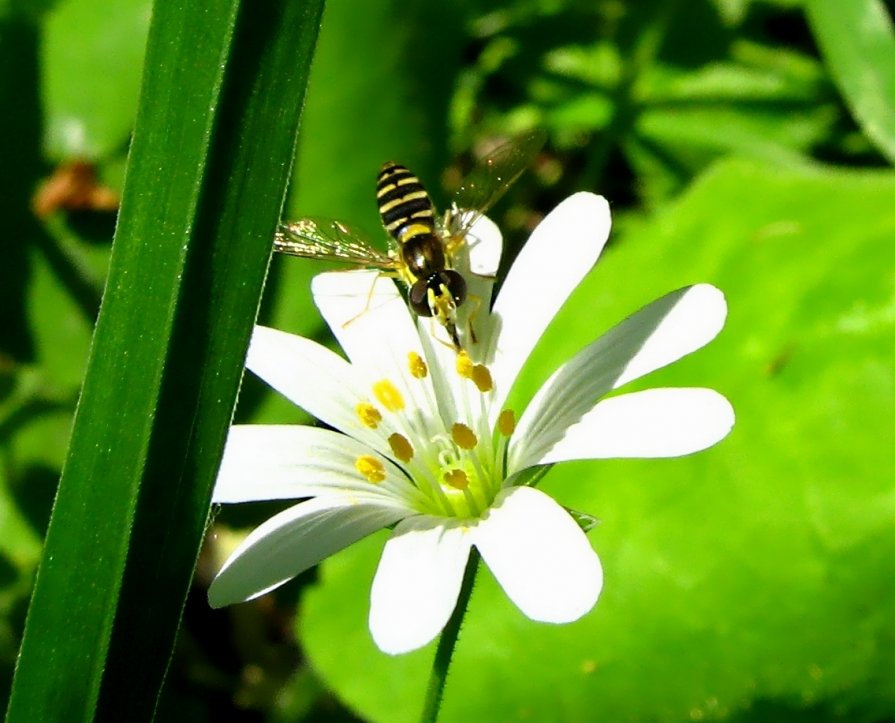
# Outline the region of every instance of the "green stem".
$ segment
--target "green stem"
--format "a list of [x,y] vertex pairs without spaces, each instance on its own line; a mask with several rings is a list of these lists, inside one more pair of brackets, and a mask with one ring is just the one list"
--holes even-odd
[[456,606],[441,634],[433,662],[423,711],[420,717],[421,723],[434,723],[439,713],[448,671],[461,627],[471,595],[481,556],[476,549],[472,548],[463,579]]

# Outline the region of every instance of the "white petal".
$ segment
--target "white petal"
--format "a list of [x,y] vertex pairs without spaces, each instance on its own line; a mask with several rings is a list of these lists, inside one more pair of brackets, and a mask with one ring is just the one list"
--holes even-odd
[[[466,244],[460,247],[453,260],[456,268],[467,282],[467,301],[458,309],[457,330],[463,347],[475,362],[482,360],[484,344],[480,339],[474,344],[471,339],[470,330],[478,337],[482,321],[488,318],[493,288],[502,250],[502,237],[496,225],[483,215],[474,223],[466,237]],[[466,398],[471,393],[479,402],[480,396],[469,380],[461,378],[456,372],[457,353],[449,344],[446,332],[431,319],[418,318],[418,330],[429,360],[435,361],[431,365],[433,387],[441,417],[446,427],[461,419],[476,426],[464,410],[478,408],[477,404],[470,405]]]
[[722,327],[726,316],[726,304],[722,293],[711,285],[701,284],[675,291],[650,304],[619,324],[580,352],[556,372],[537,393],[520,420],[511,442],[509,470],[514,472],[525,467],[523,463],[537,457],[528,447],[535,439],[542,453],[562,436],[567,428],[581,419],[604,394],[630,381],[668,364],[698,349],[715,337]]
[[[633,334],[635,338],[640,335],[642,344],[635,355],[629,360],[620,376],[616,379],[613,388],[617,388],[648,373],[675,361],[703,346],[713,339],[723,327],[727,313],[727,307],[723,292],[709,284],[698,284],[672,293],[649,305],[639,314],[636,324],[631,324],[631,328],[619,331],[621,335]],[[644,334],[650,328],[650,333]]]
[[[474,361],[480,361],[483,344],[479,341],[472,343],[471,331],[478,338],[482,319],[487,319],[496,272],[502,248],[502,238],[495,224],[485,217],[479,217],[467,236],[467,244],[460,247],[453,259],[455,269],[461,273],[467,284],[467,301],[458,309],[456,325],[461,345]],[[465,399],[472,385],[456,373],[457,353],[451,344],[447,332],[432,319],[419,317],[417,321],[418,331],[428,359],[431,360],[432,384],[441,418],[447,427],[459,420],[470,421],[462,411],[470,406]]]
[[544,622],[563,623],[574,621],[589,611],[597,601],[602,587],[602,569],[598,558],[584,532],[563,508],[541,491],[530,487],[514,487],[501,492],[488,516],[474,528],[474,544],[510,599],[531,619]]
[[[455,269],[461,273],[467,284],[467,300],[457,311],[457,330],[463,347],[474,361],[481,361],[484,353],[484,343],[479,338],[483,321],[488,319],[492,293],[502,250],[502,236],[496,225],[486,217],[482,216],[474,223],[466,237],[466,244],[460,247],[453,259]],[[471,384],[456,374],[456,352],[450,344],[447,333],[434,320],[420,317],[417,321],[419,333],[425,347],[427,358],[436,362],[432,364],[433,384],[442,418],[449,425],[458,419],[465,418],[458,409],[463,408],[464,386]],[[473,344],[470,332],[476,336],[477,341]]]
[[[389,359],[385,366],[389,373],[395,366],[406,367],[406,350],[419,350],[419,342],[410,311],[398,291],[394,280],[376,271],[350,271],[318,274],[312,281],[312,291],[316,304],[342,348],[354,364],[382,367],[381,355]],[[392,349],[402,349],[404,355],[402,361],[394,362]]]
[[498,413],[520,369],[547,327],[572,292],[594,265],[608,237],[611,223],[608,203],[603,197],[583,192],[569,197],[553,210],[536,228],[514,262],[500,290],[488,323],[482,325],[482,342],[486,350],[484,358],[490,362],[495,385],[494,414]]
[[406,517],[410,512],[399,507],[391,507],[376,503],[358,501],[349,494],[335,497],[317,498],[296,505],[276,515],[254,530],[228,559],[210,586],[208,596],[211,607],[219,607],[251,599],[280,585],[334,553],[375,531]]
[[474,360],[478,361],[478,353],[482,346],[480,340],[473,344],[469,335],[470,323],[474,334],[478,337],[481,320],[488,319],[492,293],[503,247],[502,236],[496,224],[483,215],[473,225],[467,235],[465,248],[461,248],[454,261],[457,269],[463,276],[467,284],[467,300],[458,312],[458,330],[464,347]]
[[381,435],[375,434],[360,423],[355,410],[358,403],[370,396],[364,382],[346,360],[316,342],[271,328],[255,326],[246,361],[246,367],[295,404],[327,424],[362,441],[381,452],[388,452]]
[[312,287],[315,301],[338,341],[353,363],[357,374],[363,374],[369,390],[376,381],[389,380],[399,392],[407,408],[417,411],[412,419],[390,416],[378,436],[385,439],[391,431],[397,431],[410,439],[421,437],[428,438],[443,431],[435,404],[431,375],[421,379],[413,376],[409,364],[409,354],[414,353],[427,360],[413,316],[398,291],[393,280],[372,272],[335,272],[320,274],[313,280]]
[[424,646],[439,634],[455,607],[470,549],[469,529],[456,522],[449,523],[429,517],[414,517],[401,522],[386,545],[372,585],[369,624],[373,639],[381,650],[390,654],[404,653]]
[[464,418],[459,411],[462,402],[463,385],[465,381],[456,373],[457,353],[452,347],[446,345],[442,338],[444,331],[439,329],[431,319],[421,319],[418,322],[420,338],[425,352],[425,356],[430,362],[431,381],[437,412],[446,426]]
[[468,249],[468,270],[473,276],[492,277],[498,272],[503,245],[501,232],[495,223],[485,216],[480,216],[468,231],[466,244]]
[[369,447],[343,434],[326,429],[295,425],[234,425],[230,430],[213,494],[213,503],[229,503],[309,497],[337,490],[357,493],[367,497],[396,496],[411,502],[421,497],[399,468],[384,458],[374,455],[383,465],[387,479],[375,484],[368,481],[357,471],[355,464],[359,457],[374,453]]
[[564,436],[543,454],[534,448],[525,455],[530,458],[521,462],[522,467],[570,460],[638,457],[649,458],[681,456],[702,450],[718,442],[728,434],[734,423],[734,411],[728,400],[713,390],[698,388],[660,388],[622,395],[603,400],[577,423],[568,428]]

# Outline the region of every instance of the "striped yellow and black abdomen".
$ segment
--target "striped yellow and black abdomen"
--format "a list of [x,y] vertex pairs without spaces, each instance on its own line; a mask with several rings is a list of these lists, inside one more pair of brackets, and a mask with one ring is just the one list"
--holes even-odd
[[418,178],[405,167],[388,161],[383,166],[378,176],[377,185],[377,199],[380,216],[386,229],[391,236],[402,245],[419,236],[435,234],[435,221],[433,205],[430,196]]

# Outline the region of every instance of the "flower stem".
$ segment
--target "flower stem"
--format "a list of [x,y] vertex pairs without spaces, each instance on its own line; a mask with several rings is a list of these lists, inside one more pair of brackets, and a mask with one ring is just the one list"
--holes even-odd
[[434,723],[439,713],[448,671],[461,626],[469,603],[480,558],[478,551],[473,547],[470,552],[456,606],[441,634],[433,662],[423,710],[420,719],[421,723]]

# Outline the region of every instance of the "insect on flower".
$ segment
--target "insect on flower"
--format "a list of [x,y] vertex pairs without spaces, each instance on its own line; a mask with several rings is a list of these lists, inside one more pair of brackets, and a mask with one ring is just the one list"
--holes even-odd
[[369,628],[378,648],[392,655],[426,646],[442,631],[455,610],[473,547],[512,602],[530,619],[556,624],[577,621],[597,604],[604,578],[597,554],[575,517],[533,482],[547,466],[575,460],[676,457],[703,450],[725,437],[734,423],[734,409],[720,393],[701,387],[657,388],[625,392],[624,386],[706,345],[722,329],[728,308],[721,291],[706,283],[675,290],[639,310],[598,338],[583,337],[578,353],[559,366],[538,391],[528,395],[517,384],[548,327],[596,262],[607,241],[611,224],[610,203],[595,194],[579,191],[545,216],[510,266],[491,304],[502,246],[500,230],[486,217],[481,218],[458,262],[483,273],[468,277],[470,288],[482,298],[478,344],[459,353],[430,337],[391,281],[376,270],[320,274],[311,282],[315,303],[342,348],[344,356],[315,341],[270,328],[255,327],[245,367],[326,426],[233,425],[213,493],[213,502],[226,504],[293,499],[294,503],[252,531],[223,564],[209,590],[209,601],[215,608],[258,597],[379,529],[391,528],[370,592]]
[[[444,327],[454,349],[459,352],[462,348],[457,325],[457,310],[467,299],[467,282],[455,267],[454,256],[467,240],[467,234],[476,221],[494,205],[529,165],[545,142],[545,132],[537,130],[524,134],[500,146],[482,160],[462,182],[451,204],[442,217],[437,216],[430,196],[421,182],[409,169],[393,162],[386,162],[378,173],[377,198],[379,214],[390,239],[388,252],[381,251],[367,241],[359,231],[340,221],[312,218],[281,224],[274,238],[274,250],[290,255],[342,262],[369,269],[379,269],[382,274],[400,278],[408,288],[408,305],[420,317],[431,317]],[[470,342],[477,341],[470,321],[476,309],[470,313],[468,324]]]

